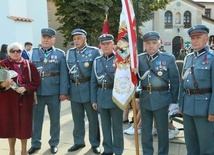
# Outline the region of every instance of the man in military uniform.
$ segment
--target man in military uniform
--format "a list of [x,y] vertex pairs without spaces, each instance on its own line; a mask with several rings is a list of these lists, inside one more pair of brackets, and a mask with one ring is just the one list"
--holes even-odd
[[179,74],[177,66],[175,62],[175,57],[171,54],[167,52],[163,52],[159,51],[160,43],[160,36],[158,32],[154,31],[151,31],[146,33],[143,37],[144,46],[146,50],[146,52],[139,55],[139,76],[142,89],[140,97],[140,105],[142,117],[142,145],[143,154],[148,155],[152,155],[154,154],[152,134],[151,135],[152,131],[153,117],[155,121],[157,129],[158,137],[158,154],[164,155],[168,155],[169,144],[168,137],[168,109],[170,103],[176,103],[178,98],[179,82]]
[[110,34],[104,34],[99,37],[100,46],[103,52],[102,56],[96,58],[94,62],[93,67],[91,79],[91,100],[93,104],[93,108],[97,111],[99,107],[102,125],[103,141],[104,153],[103,151],[102,155],[113,155],[113,153],[116,155],[122,155],[124,146],[123,133],[123,111],[113,102],[112,97],[112,92],[114,80],[114,76],[115,70],[114,64],[116,56],[113,52],[114,42],[114,37]]
[[85,147],[85,143],[84,139],[85,135],[85,111],[88,117],[89,125],[89,140],[91,144],[94,153],[99,154],[100,152],[100,147],[99,149],[100,141],[99,125],[98,118],[98,113],[92,107],[90,93],[90,82],[92,67],[93,62],[96,57],[100,55],[97,47],[88,46],[86,42],[86,38],[87,34],[85,30],[81,29],[74,29],[71,33],[75,47],[68,50],[67,55],[67,65],[69,70],[70,80],[70,90],[71,110],[73,118],[74,124],[73,134],[74,140],[74,145],[68,149],[68,153],[69,152],[75,151],[81,148]]
[[69,86],[68,77],[68,72],[66,64],[65,54],[64,51],[54,47],[56,31],[50,28],[45,28],[41,30],[41,39],[42,47],[33,49],[32,59],[32,63],[36,66],[40,74],[41,79],[41,83],[37,91],[37,96],[38,104],[36,104],[34,108],[33,131],[32,139],[31,143],[31,147],[28,151],[29,155],[37,151],[41,148],[41,136],[43,120],[45,110],[45,106],[47,105],[50,118],[50,133],[51,139],[49,140],[49,144],[51,147],[51,153],[55,154],[58,150],[57,146],[59,142],[60,132],[60,111],[61,107],[60,102],[68,98],[68,84]]
[[182,80],[180,90],[179,103],[181,110],[183,114],[184,126],[185,139],[187,150],[188,155],[214,155],[214,93],[211,91],[214,90],[214,83],[213,79],[214,75],[214,58],[213,51],[209,48],[208,43],[209,39],[208,34],[210,29],[203,25],[195,25],[188,30],[188,33],[191,39],[191,45],[193,52],[187,55],[184,60],[184,65],[182,75]]

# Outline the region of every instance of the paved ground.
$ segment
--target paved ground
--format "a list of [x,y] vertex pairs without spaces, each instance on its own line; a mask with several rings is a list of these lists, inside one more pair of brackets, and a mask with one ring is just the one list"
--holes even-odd
[[[58,145],[59,150],[57,154],[58,155],[94,155],[94,154],[90,148],[91,148],[88,138],[88,123],[86,120],[86,138],[85,136],[86,147],[73,153],[66,152],[68,148],[73,145],[73,139],[72,135],[73,125],[72,118],[70,110],[70,106],[69,102],[65,101],[66,102],[62,102],[61,121],[61,138],[59,146]],[[186,153],[183,131],[180,131],[179,135],[178,135],[172,140],[170,140],[169,149],[169,155],[185,155]],[[47,112],[46,113],[44,121],[42,139],[43,142],[42,147],[35,155],[50,155],[50,149],[48,143],[49,137],[50,139],[49,132],[49,118]],[[125,146],[123,155],[134,155],[136,154],[135,147],[135,142],[134,135],[124,135]],[[7,139],[0,139],[0,155],[8,155],[9,153]],[[20,142],[18,139],[16,147],[16,155],[20,155]],[[157,150],[157,136],[154,136],[154,146],[155,150]],[[142,154],[140,135],[139,136],[139,149],[140,155]],[[182,125],[175,122],[175,126],[181,129]],[[124,124],[124,129],[126,129],[130,126],[128,124]],[[30,139],[28,142],[28,148],[30,148]],[[103,147],[101,146],[102,151],[103,151]],[[157,154],[157,151],[154,153]]]

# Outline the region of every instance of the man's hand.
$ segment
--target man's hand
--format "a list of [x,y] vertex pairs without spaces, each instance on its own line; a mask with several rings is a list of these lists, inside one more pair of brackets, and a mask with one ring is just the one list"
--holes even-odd
[[209,114],[208,117],[208,121],[213,122],[214,122],[214,114]]
[[92,105],[93,109],[97,111],[98,110],[98,106],[97,103],[93,103]]
[[62,95],[64,94],[60,95],[59,99],[61,100],[59,101],[63,101],[67,99],[68,97],[68,95]]

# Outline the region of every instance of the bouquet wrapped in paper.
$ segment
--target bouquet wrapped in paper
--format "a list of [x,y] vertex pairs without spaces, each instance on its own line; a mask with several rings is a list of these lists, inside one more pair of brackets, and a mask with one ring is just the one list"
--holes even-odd
[[[17,76],[18,75],[17,72],[16,72],[12,70],[6,70],[5,68],[1,67],[0,68],[0,82],[3,82],[7,79],[11,79]],[[12,85],[6,88],[6,90],[10,89],[10,88],[16,91],[19,87],[14,81],[13,81]]]

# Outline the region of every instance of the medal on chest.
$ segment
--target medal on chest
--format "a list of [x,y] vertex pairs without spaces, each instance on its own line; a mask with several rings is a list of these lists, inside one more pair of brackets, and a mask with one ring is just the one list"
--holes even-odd
[[44,58],[44,63],[47,63],[48,59],[47,61],[47,58]]
[[84,67],[87,67],[85,68],[89,67],[89,63],[87,62],[85,62],[84,65]]
[[207,53],[209,54],[204,54],[203,56],[203,60],[202,64],[205,65],[205,64],[209,64],[209,59],[211,58],[211,54]]
[[158,73],[158,76],[162,76],[163,74],[163,72],[162,71],[158,71],[157,75]]

